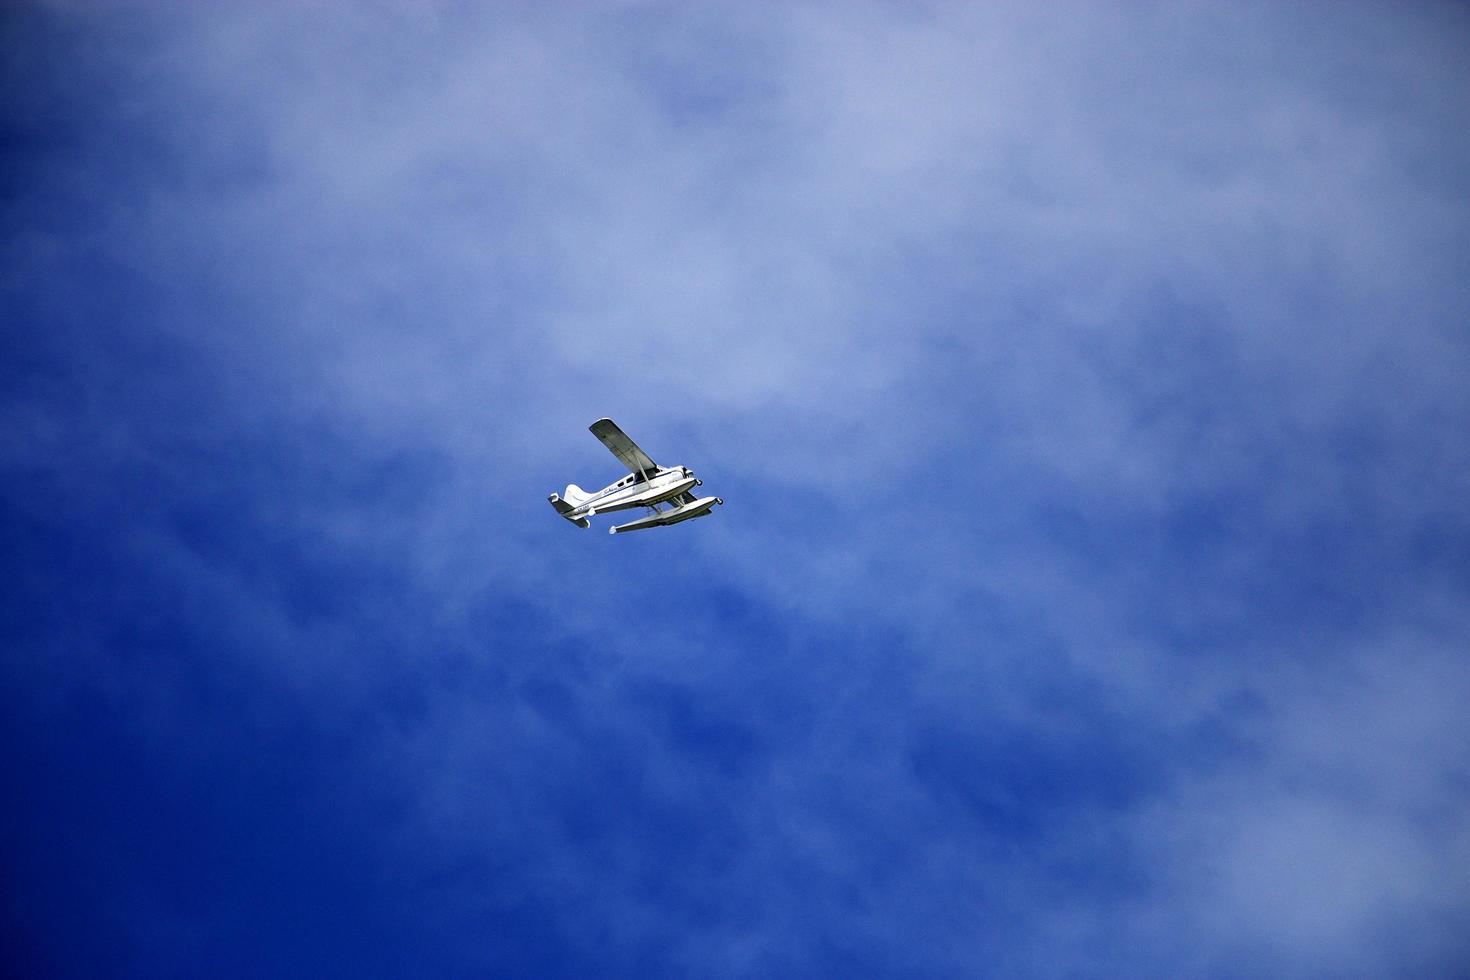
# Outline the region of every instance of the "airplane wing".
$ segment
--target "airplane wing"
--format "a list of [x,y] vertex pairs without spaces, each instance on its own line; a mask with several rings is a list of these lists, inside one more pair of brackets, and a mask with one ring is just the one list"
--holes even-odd
[[634,474],[646,473],[650,474],[658,469],[657,464],[610,419],[604,418],[592,424],[589,430]]

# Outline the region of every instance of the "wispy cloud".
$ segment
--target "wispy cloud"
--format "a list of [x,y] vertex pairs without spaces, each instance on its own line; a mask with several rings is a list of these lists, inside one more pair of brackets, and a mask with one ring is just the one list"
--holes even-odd
[[[91,774],[25,808],[4,833],[5,860],[23,882],[97,880],[90,907],[43,902],[21,920],[38,961],[80,974],[98,962],[63,941],[105,907],[93,948],[126,948],[122,973],[188,972],[250,934],[284,936],[242,972],[398,972],[409,959],[443,972],[1416,975],[1454,970],[1466,954],[1466,699],[1467,375],[1466,18],[1452,7],[1067,9],[806,5],[776,13],[646,6],[471,12],[432,5],[113,11],[42,7],[10,16],[4,302],[13,344],[0,403],[0,480],[10,552],[3,687],[18,783],[39,785],[25,754]],[[549,490],[618,472],[583,428],[611,413],[661,460],[689,463],[729,502],[713,520],[639,538],[569,531],[541,500]],[[96,841],[67,869],[20,858],[59,847],[47,823]],[[378,925],[371,937],[316,908],[352,893],[343,916]],[[186,861],[118,855],[219,854],[208,881]]]

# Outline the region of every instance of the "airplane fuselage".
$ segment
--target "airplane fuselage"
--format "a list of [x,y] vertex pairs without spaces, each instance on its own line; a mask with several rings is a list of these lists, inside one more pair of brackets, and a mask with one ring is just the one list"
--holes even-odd
[[596,492],[573,509],[570,516],[582,517],[600,513],[649,506],[667,501],[692,489],[699,482],[686,467],[668,467],[651,474],[647,480],[642,480],[636,475],[629,476]]

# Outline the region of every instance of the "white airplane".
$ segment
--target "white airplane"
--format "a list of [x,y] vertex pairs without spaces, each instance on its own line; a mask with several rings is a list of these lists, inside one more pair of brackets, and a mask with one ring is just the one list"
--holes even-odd
[[[631,475],[598,491],[590,493],[573,484],[567,486],[563,495],[553,493],[547,498],[560,515],[583,529],[591,526],[588,518],[598,513],[642,507],[648,507],[652,512],[649,516],[610,528],[611,534],[653,527],[671,525],[710,514],[713,506],[724,504],[720,497],[696,498],[691,491],[702,484],[687,467],[660,467],[610,419],[604,418],[590,425],[590,431],[631,471]],[[671,509],[661,511],[660,504],[671,504]]]

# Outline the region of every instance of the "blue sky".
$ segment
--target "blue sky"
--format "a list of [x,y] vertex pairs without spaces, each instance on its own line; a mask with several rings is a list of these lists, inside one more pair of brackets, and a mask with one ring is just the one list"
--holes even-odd
[[[1470,334],[1470,17],[1457,5],[563,5],[57,5],[9,5],[3,15],[3,356],[0,360],[0,774],[5,958],[31,976],[1436,976],[1470,965]],[[617,539],[559,521],[544,495],[621,475],[585,426],[612,415],[661,462],[690,464],[727,503],[708,521]]]

